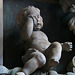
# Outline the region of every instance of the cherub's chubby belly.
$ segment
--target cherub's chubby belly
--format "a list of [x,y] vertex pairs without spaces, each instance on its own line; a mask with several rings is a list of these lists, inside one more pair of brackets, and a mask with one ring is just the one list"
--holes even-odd
[[36,39],[32,41],[32,43],[31,47],[36,49],[40,51],[41,52],[43,52],[49,47],[50,43],[48,41],[42,40],[43,39],[37,40]]
[[48,40],[47,36],[42,32],[40,31],[37,31],[33,32],[33,33],[30,39],[31,45],[31,47],[36,49],[40,51],[41,52],[43,52],[49,47],[50,43]]

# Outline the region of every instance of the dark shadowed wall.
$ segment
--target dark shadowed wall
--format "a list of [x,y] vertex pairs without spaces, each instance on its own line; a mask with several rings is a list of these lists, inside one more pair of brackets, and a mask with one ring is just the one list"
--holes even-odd
[[[23,41],[21,39],[20,35],[20,31],[18,27],[17,20],[16,22],[16,17],[19,12],[21,9],[26,7],[27,6],[32,5],[37,7],[41,10],[41,14],[44,20],[44,27],[42,29],[43,33],[44,31],[48,37],[50,42],[59,41],[59,42],[72,41],[74,46],[75,44],[75,37],[72,32],[70,32],[67,24],[68,20],[74,15],[72,14],[68,11],[69,12],[64,13],[61,8],[58,4],[53,4],[49,3],[45,2],[47,3],[33,1],[31,0],[4,0],[4,9],[3,7],[4,13],[3,12],[4,18],[3,16],[4,24],[4,28],[3,26],[4,32],[4,65],[9,68],[13,68],[17,66],[21,66],[22,68],[23,64],[21,58],[21,57],[24,53],[24,49],[23,45],[24,45]],[[73,47],[73,51],[68,53],[66,52],[62,52],[62,57],[60,61],[60,64],[56,66],[58,67],[53,68],[58,72],[66,72],[66,67],[69,62],[74,55],[75,55],[75,51],[74,49],[75,47]]]

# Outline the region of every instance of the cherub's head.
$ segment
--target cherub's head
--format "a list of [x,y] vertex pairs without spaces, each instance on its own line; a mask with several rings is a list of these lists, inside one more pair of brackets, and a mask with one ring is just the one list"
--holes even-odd
[[20,28],[21,30],[23,26],[26,21],[25,22],[26,18],[31,17],[33,19],[34,27],[33,29],[36,30],[40,30],[43,26],[43,20],[40,14],[40,10],[37,8],[33,6],[29,6],[21,10],[17,17],[17,21]]

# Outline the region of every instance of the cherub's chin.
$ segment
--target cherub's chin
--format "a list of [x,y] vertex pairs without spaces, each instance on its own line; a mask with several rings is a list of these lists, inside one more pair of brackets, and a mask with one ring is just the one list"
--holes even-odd
[[39,31],[41,29],[37,27],[33,29],[36,31]]

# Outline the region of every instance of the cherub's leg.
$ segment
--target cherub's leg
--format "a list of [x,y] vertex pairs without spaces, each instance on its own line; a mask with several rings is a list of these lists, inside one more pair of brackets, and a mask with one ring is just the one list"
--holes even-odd
[[[41,52],[37,51],[32,53],[31,52],[31,56],[34,56],[29,60],[27,61],[22,70],[22,72],[18,72],[17,75],[30,75],[32,73],[38,68],[42,67],[46,62],[46,58],[45,57]],[[30,55],[30,54],[29,53],[29,55]]]
[[[43,66],[42,70],[43,72],[48,71],[48,70],[53,68],[54,67],[58,64],[61,57],[62,50],[62,46],[61,45],[59,42],[53,42],[49,47],[46,52],[46,54],[47,62],[45,66]],[[44,69],[43,70],[43,68],[44,68]]]

